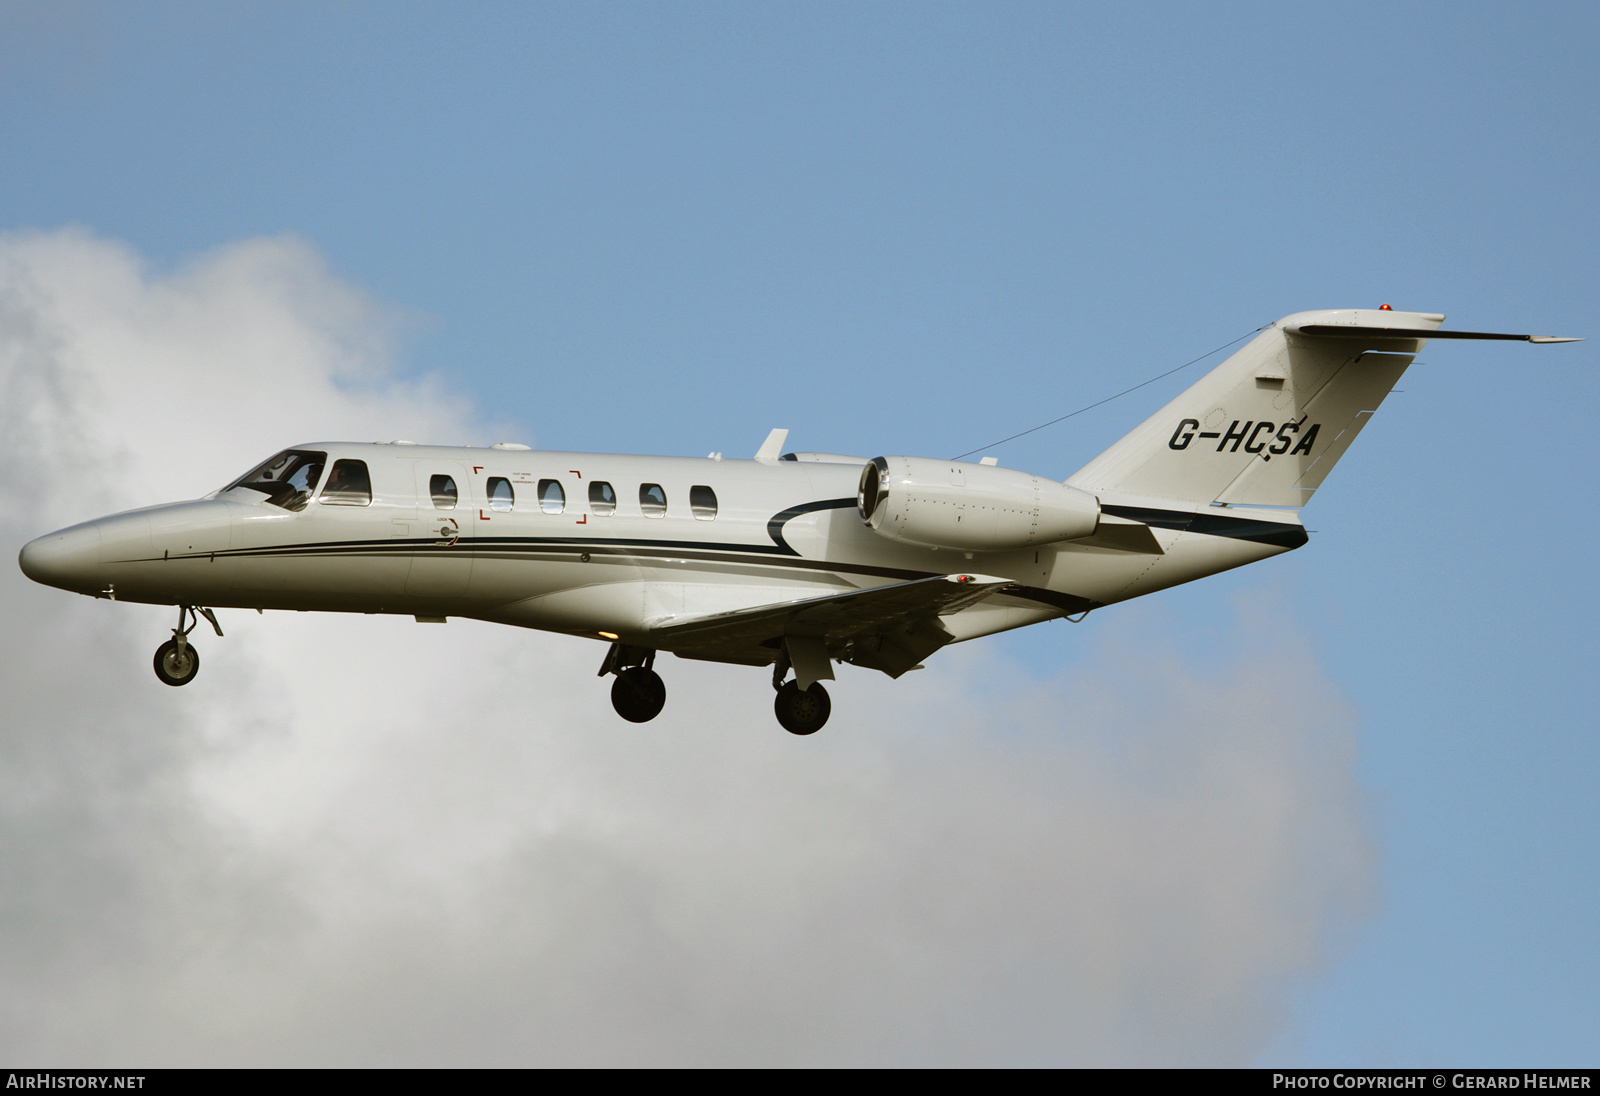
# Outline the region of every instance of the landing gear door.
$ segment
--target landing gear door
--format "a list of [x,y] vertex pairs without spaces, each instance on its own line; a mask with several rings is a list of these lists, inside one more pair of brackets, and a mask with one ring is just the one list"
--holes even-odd
[[414,465],[417,496],[417,519],[411,526],[411,540],[415,547],[406,586],[406,594],[427,597],[451,597],[465,594],[469,586],[473,560],[472,546],[476,528],[477,500],[474,496],[472,469],[461,462],[442,460],[417,460]]

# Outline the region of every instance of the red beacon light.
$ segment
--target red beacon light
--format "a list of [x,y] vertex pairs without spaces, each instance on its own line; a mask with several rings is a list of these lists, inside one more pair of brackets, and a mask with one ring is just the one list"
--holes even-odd
[[1380,311],[1393,311],[1392,307],[1389,303],[1385,303],[1380,306]]

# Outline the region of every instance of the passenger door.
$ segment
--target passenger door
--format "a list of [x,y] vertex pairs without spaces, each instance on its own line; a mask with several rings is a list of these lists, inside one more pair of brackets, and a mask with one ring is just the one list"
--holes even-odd
[[474,496],[472,469],[458,461],[422,459],[415,462],[415,479],[417,495],[417,521],[411,525],[411,540],[416,544],[406,585],[407,596],[446,597],[465,595],[471,576],[478,500]]

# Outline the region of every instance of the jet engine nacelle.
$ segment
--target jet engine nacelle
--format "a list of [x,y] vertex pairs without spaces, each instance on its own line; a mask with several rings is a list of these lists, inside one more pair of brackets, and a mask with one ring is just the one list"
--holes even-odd
[[1033,474],[987,465],[909,457],[877,457],[864,467],[858,492],[858,510],[866,524],[881,536],[922,546],[977,551],[1005,551],[1091,536],[1099,521],[1099,502],[1094,495]]

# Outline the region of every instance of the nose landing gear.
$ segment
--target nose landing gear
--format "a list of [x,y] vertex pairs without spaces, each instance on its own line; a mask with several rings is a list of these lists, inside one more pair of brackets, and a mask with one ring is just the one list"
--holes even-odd
[[199,657],[196,649],[186,642],[181,646],[175,639],[166,641],[157,649],[154,659],[154,671],[159,680],[170,686],[182,686],[192,680],[198,673]]
[[154,659],[154,671],[159,680],[170,686],[183,686],[195,678],[199,668],[198,650],[188,641],[188,635],[197,625],[202,616],[209,622],[219,638],[223,633],[212,610],[180,605],[179,626],[173,629],[173,638],[158,647]]

